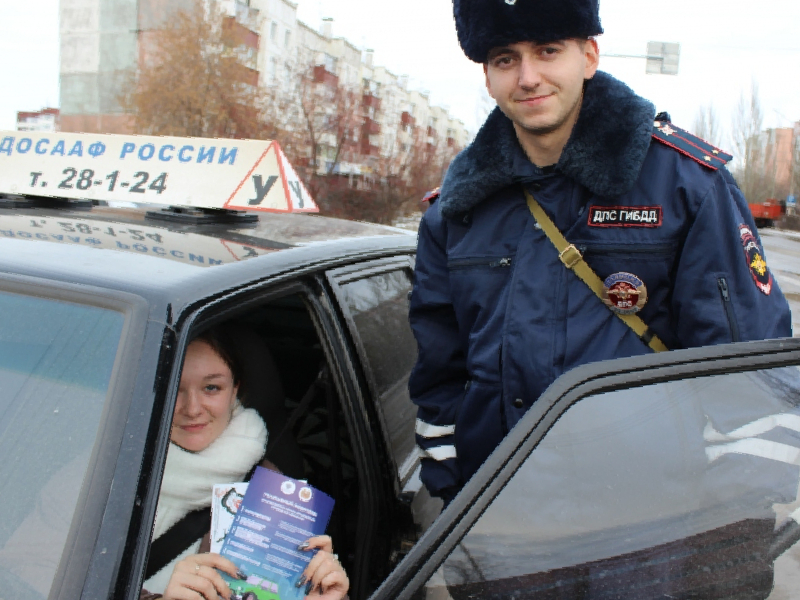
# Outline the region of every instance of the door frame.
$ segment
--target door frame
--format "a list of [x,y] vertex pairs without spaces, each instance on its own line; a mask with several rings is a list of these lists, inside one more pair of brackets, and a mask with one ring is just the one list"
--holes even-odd
[[783,338],[756,342],[746,342],[659,353],[588,364],[565,373],[552,384],[495,450],[452,502],[372,596],[372,600],[394,599],[409,600],[431,577],[562,415],[572,406],[587,396],[676,380],[789,366],[800,365],[800,338]]

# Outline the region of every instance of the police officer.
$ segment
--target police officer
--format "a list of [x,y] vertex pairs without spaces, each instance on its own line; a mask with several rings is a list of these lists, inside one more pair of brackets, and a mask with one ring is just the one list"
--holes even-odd
[[411,397],[418,407],[417,442],[424,453],[422,479],[432,494],[449,501],[541,394],[563,372],[585,363],[664,350],[792,335],[789,306],[767,267],[759,236],[744,198],[724,165],[730,156],[669,123],[669,117],[615,78],[598,70],[599,48],[594,36],[602,33],[596,0],[453,0],[458,39],[467,57],[483,65],[487,88],[497,104],[472,143],[451,164],[440,191],[421,222],[410,321],[419,345],[419,358],[410,381]]

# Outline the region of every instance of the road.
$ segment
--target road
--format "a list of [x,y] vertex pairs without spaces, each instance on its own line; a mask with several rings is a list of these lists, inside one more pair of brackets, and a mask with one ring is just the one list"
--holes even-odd
[[788,300],[792,311],[793,331],[795,336],[800,337],[800,232],[778,230],[766,228],[759,231],[764,248],[767,262],[774,276]]

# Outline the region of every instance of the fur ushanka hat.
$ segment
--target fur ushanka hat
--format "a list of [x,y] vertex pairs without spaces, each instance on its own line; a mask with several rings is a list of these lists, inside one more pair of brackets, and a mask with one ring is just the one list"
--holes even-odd
[[549,42],[572,38],[587,38],[603,33],[599,17],[599,0],[454,0],[454,15],[459,42],[468,58],[479,63],[486,62],[490,49],[522,41]]

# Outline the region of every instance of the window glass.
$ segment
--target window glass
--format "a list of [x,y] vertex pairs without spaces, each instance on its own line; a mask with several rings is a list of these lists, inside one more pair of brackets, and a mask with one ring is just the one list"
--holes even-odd
[[392,449],[399,468],[415,450],[414,426],[416,410],[409,398],[407,382],[410,372],[416,360],[417,348],[408,320],[408,296],[411,286],[410,270],[396,270],[347,283],[341,286],[344,299],[353,319],[358,337],[363,347],[366,362],[372,374],[384,415]]
[[63,549],[98,429],[121,336],[124,314],[110,310],[49,299],[0,292],[0,460],[0,579],[0,589],[11,598],[47,598]]
[[785,521],[796,510],[800,475],[800,376],[796,367],[672,382],[593,396],[580,401],[561,417],[425,587],[429,598],[507,597],[790,598],[800,578],[800,548],[791,547],[772,564],[776,530],[799,532],[796,520]]

